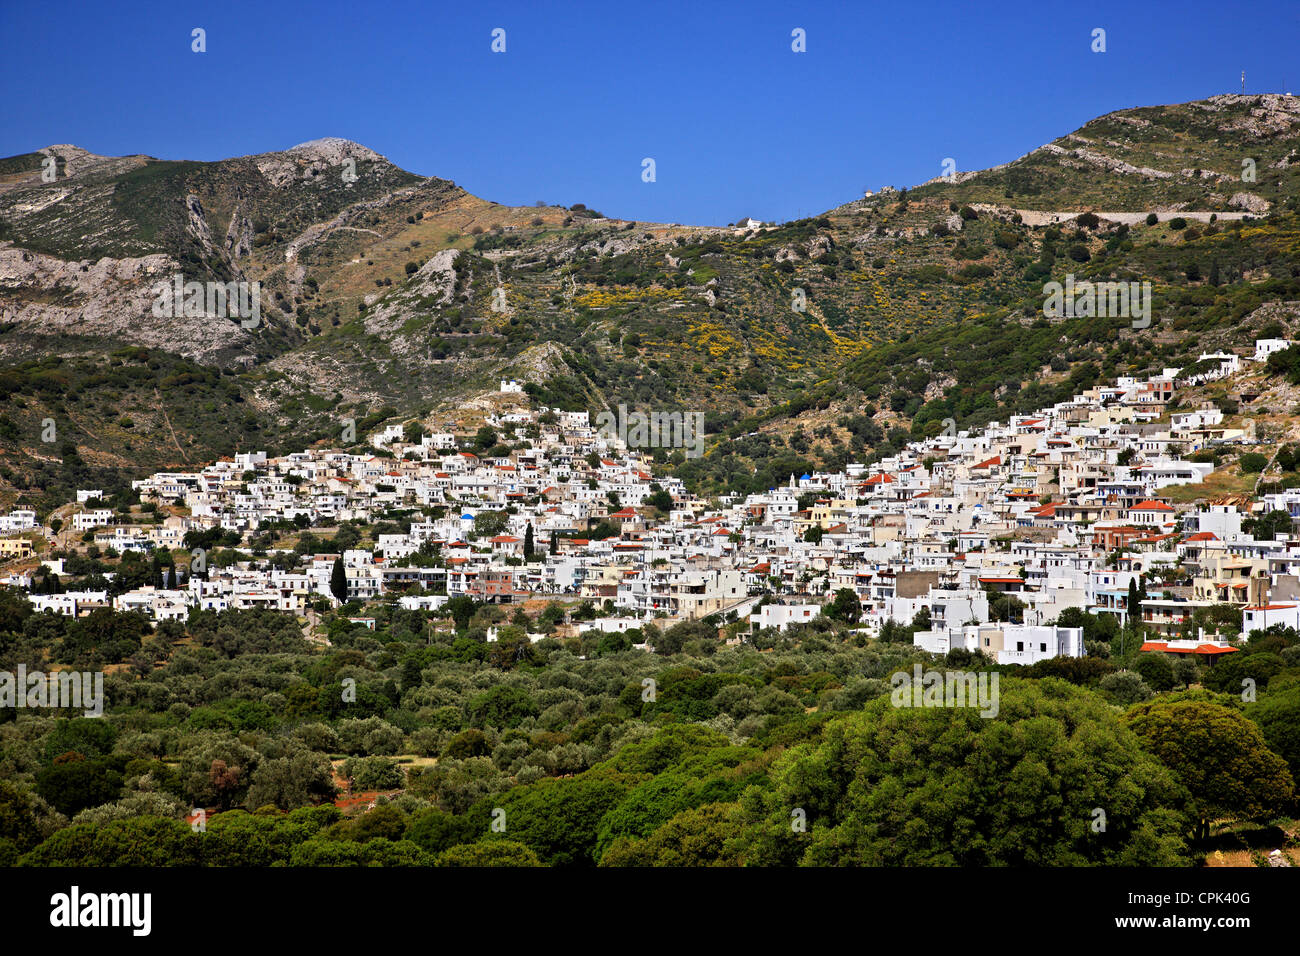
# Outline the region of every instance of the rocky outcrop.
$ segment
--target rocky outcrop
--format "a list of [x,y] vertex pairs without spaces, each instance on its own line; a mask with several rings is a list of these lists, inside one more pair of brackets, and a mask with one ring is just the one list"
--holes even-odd
[[1227,120],[1218,128],[1236,135],[1244,133],[1253,138],[1269,138],[1288,132],[1300,124],[1300,98],[1278,94],[1246,95],[1238,94],[1223,94],[1191,105],[1210,113],[1224,113],[1234,106],[1245,105],[1250,108],[1243,115],[1238,111],[1227,113]]
[[123,259],[108,258],[71,262],[4,244],[0,244],[0,300],[4,321],[16,322],[30,334],[9,339],[3,354],[4,360],[21,360],[27,347],[35,354],[47,354],[65,336],[85,336],[110,340],[114,347],[131,344],[162,348],[195,360],[222,363],[241,355],[252,355],[252,337],[238,322],[216,317],[156,316],[152,312],[162,284],[170,284],[181,266],[165,254]]
[[383,156],[360,144],[341,138],[327,137],[300,144],[282,152],[263,154],[254,158],[257,168],[272,185],[283,188],[298,180],[313,181],[327,174],[342,175],[345,160],[351,159],[356,163],[386,161]]
[[1174,175],[1170,172],[1149,167],[1138,167],[1133,165],[1087,148],[1068,150],[1054,144],[1046,144],[1039,149],[1059,156],[1074,158],[1099,168],[1123,175],[1139,175],[1154,178],[1170,178]]
[[253,249],[254,229],[252,221],[242,213],[242,208],[237,206],[231,218],[226,235],[224,249],[225,254],[232,264],[251,255]]
[[1256,214],[1266,213],[1270,207],[1270,202],[1257,195],[1246,192],[1237,192],[1229,199],[1229,205]]
[[461,253],[456,249],[445,249],[437,253],[412,275],[406,286],[384,298],[380,304],[366,315],[364,322],[367,333],[388,337],[396,334],[411,315],[413,304],[418,300],[430,300],[436,308],[451,304],[457,282],[456,261]]
[[826,255],[833,249],[834,243],[830,236],[819,234],[811,238],[806,245],[807,254],[809,259],[814,260],[820,259]]
[[199,197],[193,194],[188,194],[185,200],[187,219],[186,230],[195,238],[206,254],[213,255],[215,248],[210,230]]

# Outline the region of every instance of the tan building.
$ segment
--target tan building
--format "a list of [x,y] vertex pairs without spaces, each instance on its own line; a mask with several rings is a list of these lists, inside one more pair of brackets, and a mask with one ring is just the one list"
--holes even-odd
[[35,552],[33,542],[26,538],[2,538],[0,542],[0,560],[5,560],[27,558],[33,556]]

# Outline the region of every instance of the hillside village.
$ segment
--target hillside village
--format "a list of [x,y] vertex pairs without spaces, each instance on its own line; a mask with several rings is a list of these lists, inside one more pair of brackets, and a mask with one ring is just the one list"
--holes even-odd
[[[1057,625],[1063,611],[1074,608],[1129,623],[1131,595],[1140,592],[1140,618],[1151,639],[1142,647],[1210,662],[1235,650],[1230,639],[1279,624],[1300,629],[1300,543],[1283,530],[1257,539],[1245,530],[1253,520],[1278,511],[1300,516],[1300,489],[1178,504],[1168,489],[1204,482],[1215,466],[1187,458],[1208,447],[1256,445],[1252,421],[1231,428],[1213,404],[1165,415],[1179,389],[1229,374],[1290,346],[1286,340],[1259,340],[1253,356],[1207,353],[1193,366],[1089,389],[1060,404],[970,433],[953,429],[870,465],[850,464],[843,472],[802,474],[765,493],[702,501],[673,477],[656,477],[645,453],[593,426],[589,413],[539,408],[488,415],[484,426],[517,445],[499,458],[472,453],[468,436],[390,427],[370,436],[372,454],[314,449],[277,458],[250,451],[194,471],[160,472],[133,484],[155,523],[127,523],[99,501],[99,489],[80,489],[66,528],[41,527],[31,509],[0,516],[0,555],[16,566],[0,582],[26,590],[38,610],[81,617],[100,607],[141,612],[156,621],[186,618],[191,610],[267,608],[303,615],[343,604],[330,580],[341,564],[348,602],[396,601],[409,610],[436,611],[458,596],[497,605],[538,599],[591,603],[570,628],[616,633],[692,620],[749,625],[720,632],[736,643],[748,633],[809,621],[846,590],[858,599],[849,615],[869,637],[910,622],[915,646],[933,653],[978,649],[1004,665],[1086,654],[1082,629]],[[69,590],[56,583],[79,548],[107,556],[182,550],[187,560],[144,586],[95,590]],[[220,564],[198,542],[224,540],[242,548],[267,527],[300,531],[337,527],[345,521],[378,527],[370,546],[301,555],[284,547],[237,552]],[[1192,627],[1198,609],[1235,610],[1227,634]],[[33,531],[52,537],[68,556],[34,562]],[[518,383],[502,381],[501,394],[521,398]]]

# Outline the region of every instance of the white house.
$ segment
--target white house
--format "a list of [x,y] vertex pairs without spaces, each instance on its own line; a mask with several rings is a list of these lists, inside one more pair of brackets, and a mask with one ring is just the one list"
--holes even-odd
[[1129,511],[1129,520],[1138,525],[1163,527],[1172,522],[1176,510],[1165,503],[1153,500],[1147,500],[1134,505]]
[[775,628],[783,633],[791,624],[810,622],[820,614],[822,606],[814,604],[796,604],[792,605],[768,604],[749,616],[750,623],[755,630],[766,628]]
[[1286,339],[1256,339],[1255,344],[1255,351],[1254,360],[1258,362],[1265,362],[1271,354],[1283,351],[1290,347],[1292,343]]
[[1241,632],[1244,637],[1255,631],[1262,631],[1279,624],[1300,631],[1300,604],[1269,604],[1244,607]]
[[0,515],[0,533],[17,532],[35,530],[37,526],[35,510],[17,509],[12,511],[7,515]]
[[73,528],[78,531],[83,531],[98,527],[105,527],[110,524],[112,517],[112,509],[96,509],[91,511],[79,512],[73,516]]
[[969,625],[959,628],[947,628],[918,632],[914,636],[914,646],[931,653],[944,654],[958,647],[971,651],[979,650],[999,663],[1029,665],[1038,661],[1058,657],[1084,657],[1083,628],[1070,628],[1047,625],[1022,625],[1002,623]]

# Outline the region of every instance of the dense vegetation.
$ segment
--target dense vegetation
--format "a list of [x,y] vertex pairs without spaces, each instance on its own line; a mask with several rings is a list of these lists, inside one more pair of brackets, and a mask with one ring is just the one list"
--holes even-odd
[[[874,641],[827,617],[780,635],[764,631],[738,646],[722,646],[712,621],[629,634],[560,637],[566,609],[551,604],[534,619],[462,600],[444,617],[377,604],[375,631],[347,622],[356,605],[326,619],[330,647],[309,643],[294,617],[274,612],[205,612],[151,630],[138,616],[102,611],[77,620],[33,612],[20,594],[0,590],[0,667],[107,669],[105,716],[99,720],[23,708],[0,712],[0,862],[27,865],[783,865],[806,864],[1036,865],[1191,863],[1211,845],[1247,845],[1252,829],[1295,817],[1294,773],[1300,765],[1300,634],[1275,628],[1211,670],[1134,650],[1141,644],[1103,619],[1075,612],[1070,623],[1085,625],[1093,657],[1006,668],[963,651],[937,661],[911,647],[911,629],[892,624]],[[990,719],[974,708],[899,708],[891,703],[891,675],[915,665],[999,674],[1000,710]],[[1247,704],[1238,695],[1244,676],[1256,681],[1258,699]],[[637,638],[649,638],[657,653],[630,648]],[[496,621],[500,640],[488,643],[485,627]],[[533,644],[524,629],[551,634]]]

